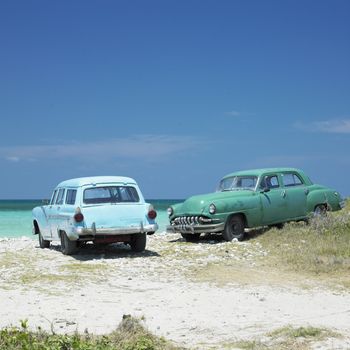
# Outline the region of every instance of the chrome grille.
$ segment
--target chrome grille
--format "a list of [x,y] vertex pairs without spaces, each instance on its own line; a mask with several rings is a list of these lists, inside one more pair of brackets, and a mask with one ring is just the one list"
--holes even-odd
[[180,224],[185,225],[195,225],[200,223],[201,217],[199,216],[180,216],[182,217],[177,217],[171,222],[176,225]]

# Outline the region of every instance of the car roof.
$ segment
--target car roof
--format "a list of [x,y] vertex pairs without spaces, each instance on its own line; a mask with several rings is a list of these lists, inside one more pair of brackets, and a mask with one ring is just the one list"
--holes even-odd
[[272,173],[291,172],[296,172],[303,175],[304,174],[301,170],[294,168],[285,167],[281,167],[279,168],[264,168],[248,170],[240,171],[228,174],[224,176],[224,178],[234,176],[245,175],[256,176],[260,176],[263,174],[268,173]]
[[116,183],[137,185],[136,181],[133,179],[129,177],[119,176],[90,176],[92,177],[87,177],[75,178],[67,180],[64,181],[58,184],[57,187],[79,187],[88,185],[107,184],[111,183],[115,184]]

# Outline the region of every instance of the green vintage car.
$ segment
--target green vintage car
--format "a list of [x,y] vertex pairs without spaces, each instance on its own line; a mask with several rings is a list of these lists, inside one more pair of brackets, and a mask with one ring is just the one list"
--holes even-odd
[[282,226],[284,222],[307,220],[311,214],[321,215],[327,211],[334,211],[339,210],[344,206],[344,202],[338,192],[324,186],[313,184],[309,178],[303,171],[293,168],[274,168],[270,169],[259,169],[237,172],[226,175],[220,182],[217,191],[213,193],[194,196],[181,203],[171,206],[168,210],[170,225],[166,227],[168,232],[180,233],[188,241],[194,241],[199,239],[201,233],[222,233],[224,240],[229,241],[233,239],[243,240],[246,229],[267,226]]

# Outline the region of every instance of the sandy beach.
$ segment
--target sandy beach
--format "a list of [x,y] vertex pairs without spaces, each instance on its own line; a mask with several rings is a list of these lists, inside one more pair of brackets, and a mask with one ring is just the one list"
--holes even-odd
[[19,325],[20,320],[28,319],[29,327],[33,329],[37,327],[60,333],[85,332],[104,334],[114,330],[125,314],[144,318],[144,325],[155,334],[163,336],[177,344],[191,349],[224,348],[228,344],[243,340],[263,340],[269,332],[284,326],[304,327],[309,326],[326,328],[338,334],[313,344],[313,348],[332,349],[350,348],[350,294],[348,290],[336,288],[314,281],[307,281],[295,275],[286,276],[264,269],[261,264],[268,253],[254,240],[246,242],[223,242],[212,240],[201,240],[198,244],[187,243],[177,235],[157,235],[148,237],[147,250],[142,254],[133,254],[126,245],[113,245],[106,248],[98,248],[88,245],[75,256],[65,256],[61,254],[59,244],[53,244],[50,249],[40,249],[37,242],[29,239],[4,239],[0,241],[0,326]]

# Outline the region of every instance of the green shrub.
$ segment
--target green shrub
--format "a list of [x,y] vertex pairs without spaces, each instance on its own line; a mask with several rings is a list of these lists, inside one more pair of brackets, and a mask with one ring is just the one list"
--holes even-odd
[[21,327],[8,327],[0,331],[0,349],[13,350],[118,350],[174,350],[179,348],[174,346],[167,341],[152,334],[142,325],[140,320],[129,316],[124,316],[122,321],[116,330],[109,335],[95,336],[88,333],[82,334],[62,335],[44,332],[40,328],[35,332],[31,332],[28,328],[28,324],[27,320],[21,321]]

